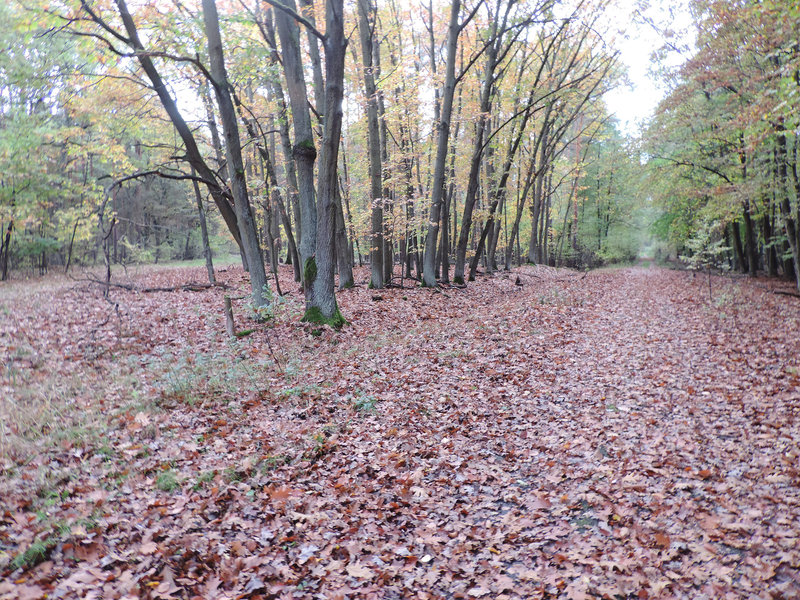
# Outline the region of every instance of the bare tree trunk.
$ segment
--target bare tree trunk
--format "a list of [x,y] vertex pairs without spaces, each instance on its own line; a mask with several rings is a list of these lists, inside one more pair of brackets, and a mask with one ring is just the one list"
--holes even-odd
[[452,0],[448,35],[444,88],[434,168],[433,186],[431,190],[431,200],[423,261],[423,285],[433,288],[436,284],[435,274],[437,241],[444,190],[444,179],[450,132],[450,124],[456,80],[455,75],[455,67],[458,38],[461,28],[458,21],[461,5],[461,0]]
[[780,121],[776,129],[778,134],[777,139],[777,155],[781,200],[779,205],[788,244],[792,255],[796,286],[800,291],[800,180],[797,175],[795,159],[792,170],[795,186],[795,192],[798,197],[797,218],[792,214],[791,203],[789,197],[787,166],[787,159],[786,138],[784,124]]
[[[68,273],[69,268],[71,263],[74,241],[76,234],[77,228],[80,222],[81,218],[79,217],[75,222],[73,227],[73,231],[71,235],[70,242],[68,247],[67,256],[65,264],[65,274]],[[0,245],[0,257],[2,257],[2,245]]]
[[[477,123],[465,197],[460,231],[457,245],[453,280],[457,284],[463,284],[467,249],[469,243],[473,214],[478,192],[480,172],[486,141],[490,133],[490,123],[489,118],[495,87],[495,68],[497,64],[498,40],[496,36],[488,50],[479,107],[479,118]],[[497,19],[500,15],[495,15],[491,25],[492,29],[490,35],[495,37],[498,26]]]
[[257,232],[249,200],[236,113],[232,99],[225,67],[216,5],[214,0],[203,0],[202,3],[210,63],[210,72],[217,97],[223,129],[227,162],[236,215],[242,241],[242,245],[249,267],[252,297],[256,308],[269,304],[265,294],[267,282],[265,269]]
[[[335,188],[336,208],[336,245],[337,267],[339,275],[339,289],[350,288],[353,284],[352,261],[349,257],[347,232],[344,222],[344,217],[341,203],[342,199],[337,184]],[[312,68],[314,97],[316,112],[321,127],[324,126],[325,92],[320,55],[317,37],[308,28],[306,32]],[[309,0],[300,0],[305,16],[312,25],[316,26],[313,10],[313,2]],[[319,158],[320,163],[325,160],[322,149]],[[318,190],[322,183],[318,183]]]
[[7,281],[8,279],[9,259],[11,237],[14,227],[14,223],[13,218],[8,225],[2,242],[0,245],[0,280]]
[[[238,245],[242,248],[242,243],[236,215],[231,204],[217,183],[214,173],[205,162],[199,150],[191,130],[183,118],[161,77],[154,65],[151,58],[146,52],[140,40],[137,29],[124,0],[115,0],[124,27],[127,35],[127,43],[137,54],[137,59],[145,72],[178,134],[183,142],[186,150],[186,159],[197,171],[208,187],[221,215]],[[100,18],[90,12],[90,17],[97,22]]]
[[340,150],[342,157],[341,163],[344,179],[339,175],[339,184],[340,196],[343,201],[343,207],[346,211],[345,216],[349,233],[349,244],[348,244],[351,268],[355,262],[355,252],[358,252],[358,261],[359,267],[363,266],[362,255],[358,238],[355,234],[350,206],[350,188],[349,175],[347,167],[347,160],[345,154],[345,143],[340,143]]
[[[293,154],[296,163],[302,231],[302,237],[299,247],[300,258],[302,262],[303,280],[307,305],[312,301],[311,282],[307,281],[312,269],[312,265],[317,247],[317,208],[314,185],[314,163],[317,157],[308,105],[308,97],[301,54],[299,30],[298,25],[292,17],[279,10],[274,14],[280,40],[284,71],[292,110],[295,138]],[[296,7],[294,0],[287,0],[283,3],[293,11]]]
[[367,103],[367,141],[369,165],[371,220],[370,264],[371,268],[370,288],[381,288],[385,286],[384,273],[384,222],[382,190],[382,172],[378,107],[378,95],[375,80],[376,63],[374,53],[378,50],[375,38],[375,9],[371,0],[358,0],[358,24],[361,46],[364,86]]
[[[294,232],[297,248],[302,244],[302,220],[300,212],[299,191],[295,162],[293,157],[292,146],[289,131],[289,115],[282,87],[277,81],[271,80],[268,86],[268,96],[277,102],[279,110],[277,117],[282,149],[289,208],[292,212],[295,227]],[[274,68],[280,65],[271,11],[267,11],[264,21],[264,26],[261,30],[265,40],[270,47],[270,63]],[[295,267],[295,281],[301,281],[301,272],[302,266],[298,262]]]
[[[324,123],[325,97],[325,91],[318,41],[316,37],[310,30],[306,29],[306,33],[308,42],[309,55],[311,59],[314,97],[316,113],[321,127]],[[312,0],[300,0],[304,15],[312,25],[316,26]]]
[[[287,236],[288,254],[293,265],[296,280],[299,280],[299,262],[298,253],[287,211],[281,195],[275,170],[272,156],[265,143],[261,142],[253,120],[247,119],[243,113],[241,119],[256,147],[263,162],[265,174],[265,182],[271,193],[271,202],[277,209],[277,215],[270,209],[270,214],[281,219]],[[275,250],[273,241],[277,236],[271,231],[270,246],[270,253]],[[268,226],[272,226],[271,222]]]
[[[210,248],[205,211],[203,206],[202,195],[197,180],[193,178],[192,182],[195,195],[201,229],[201,235],[204,255],[209,281],[211,284],[215,284],[216,280],[213,266],[211,248]],[[195,174],[194,168],[191,175]]]
[[452,243],[452,238],[456,230],[456,223],[454,218],[453,224],[452,235],[449,227],[450,223],[449,220],[451,209],[455,218],[456,215],[456,208],[454,202],[456,187],[455,183],[456,179],[455,164],[457,151],[456,152],[461,123],[460,118],[462,110],[462,91],[459,87],[457,110],[456,108],[456,124],[450,151],[450,157],[449,180],[447,192],[445,196],[444,210],[441,218],[442,228],[442,237],[440,246],[441,258],[441,269],[442,277],[445,282],[449,282],[449,268],[450,264],[449,260]]
[[536,166],[535,159],[535,148],[531,156],[524,186],[523,187],[517,205],[517,209],[514,222],[512,226],[510,241],[506,248],[505,261],[505,270],[511,270],[512,262],[512,255],[515,242],[516,241],[518,250],[517,253],[519,256],[519,228],[527,197],[533,184]]
[[325,118],[322,145],[322,160],[320,164],[320,185],[318,203],[318,232],[316,248],[316,258],[312,257],[307,270],[311,287],[311,295],[304,317],[305,321],[325,323],[335,327],[343,325],[345,321],[338,309],[334,288],[336,221],[336,198],[338,182],[338,155],[341,136],[343,87],[345,51],[347,42],[344,33],[344,12],[342,0],[328,0],[326,5],[325,68],[326,72],[325,95]]

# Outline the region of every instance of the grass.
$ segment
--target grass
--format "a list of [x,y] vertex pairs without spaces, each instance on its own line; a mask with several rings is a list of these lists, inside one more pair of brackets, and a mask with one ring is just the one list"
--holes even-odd
[[290,464],[292,461],[292,457],[284,454],[279,454],[277,455],[272,455],[268,456],[261,461],[259,465],[259,469],[262,474],[266,474],[284,465]]
[[45,540],[36,540],[23,552],[19,554],[10,562],[13,569],[30,568],[44,561],[47,557],[51,549],[56,545],[58,540],[48,536]]
[[217,474],[217,470],[210,470],[202,473],[198,476],[195,483],[192,487],[193,491],[197,491],[203,488],[214,480]]
[[[29,568],[49,558],[53,550],[73,535],[58,523],[68,521],[75,525],[72,505],[86,503],[76,495],[91,471],[96,490],[113,491],[148,476],[153,491],[169,494],[178,492],[183,485],[199,488],[243,479],[252,473],[252,468],[205,470],[215,465],[207,464],[193,480],[185,481],[174,462],[151,468],[136,464],[153,455],[152,439],[168,439],[177,433],[159,424],[168,405],[201,403],[215,411],[220,404],[239,411],[244,396],[271,388],[277,370],[298,395],[308,402],[322,394],[320,386],[301,386],[306,366],[295,358],[288,372],[274,363],[273,353],[264,351],[260,328],[245,340],[229,340],[217,323],[219,316],[208,301],[186,306],[200,295],[187,298],[187,305],[163,307],[164,322],[180,321],[188,307],[200,324],[196,334],[182,338],[179,344],[163,344],[144,328],[139,335],[120,335],[114,310],[104,301],[98,288],[55,274],[35,280],[0,283],[0,503],[35,515],[26,527],[36,535],[0,548],[0,568]],[[111,299],[118,301],[127,327],[135,332],[135,326],[149,327],[151,315],[140,311],[153,306],[152,297],[119,291]],[[292,462],[295,456],[277,454],[252,463],[264,473]],[[140,273],[169,271],[171,264],[135,267]],[[86,342],[105,350],[92,358],[78,349]],[[51,457],[66,452],[71,458],[69,466]],[[134,419],[141,413],[153,421],[143,426]],[[117,446],[120,440],[131,443],[126,454]],[[55,311],[73,311],[63,319]],[[276,320],[296,318],[281,313]],[[87,323],[84,313],[93,315]],[[168,302],[179,299],[176,293]]]
[[148,368],[158,379],[157,385],[163,398],[187,403],[191,405],[207,399],[226,402],[241,396],[241,392],[254,392],[267,388],[266,375],[269,371],[267,363],[272,361],[232,358],[237,348],[231,347],[229,352],[198,354],[193,351],[185,351],[177,355],[168,352],[148,363]]
[[280,391],[279,396],[283,398],[301,398],[305,397],[318,398],[322,391],[321,386],[314,384],[305,384],[291,387]]
[[356,411],[363,412],[372,412],[375,410],[378,400],[370,395],[363,394],[362,392],[358,392],[356,397],[353,401],[353,407]]
[[180,485],[175,471],[171,469],[163,472],[156,477],[156,487],[160,490],[169,493],[173,492],[178,489],[179,489]]

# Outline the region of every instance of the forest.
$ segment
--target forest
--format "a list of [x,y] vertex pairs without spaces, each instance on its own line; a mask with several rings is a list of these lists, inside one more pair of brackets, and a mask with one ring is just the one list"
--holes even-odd
[[[332,319],[335,276],[341,290],[352,284],[352,266],[370,264],[370,286],[378,289],[407,277],[432,287],[439,281],[465,284],[480,269],[490,272],[525,263],[584,268],[631,260],[643,251],[684,258],[696,265],[798,279],[798,88],[797,9],[784,3],[696,2],[690,7],[696,24],[696,50],[677,68],[661,67],[669,92],[638,141],[621,134],[604,100],[604,93],[624,83],[625,72],[614,46],[613,6],[600,2],[486,2],[474,6],[359,2],[336,9],[304,1],[300,7],[264,3],[197,6],[145,3],[131,11],[124,3],[3,6],[4,31],[0,104],[2,153],[0,277],[80,265],[150,263],[238,251],[251,277],[255,304],[266,303],[262,289],[279,264],[293,264],[296,282],[304,282],[308,304]],[[313,257],[320,278],[305,285],[306,263]],[[692,53],[665,42],[660,52]]]
[[[798,500],[800,441],[800,6],[786,0],[689,0],[682,4],[635,0],[8,0],[0,9],[0,598],[797,598],[800,594],[800,504]],[[633,133],[608,98],[632,82],[620,49],[633,22],[649,33],[650,72],[664,94],[652,115]],[[690,25],[680,29],[674,16],[682,10]]]

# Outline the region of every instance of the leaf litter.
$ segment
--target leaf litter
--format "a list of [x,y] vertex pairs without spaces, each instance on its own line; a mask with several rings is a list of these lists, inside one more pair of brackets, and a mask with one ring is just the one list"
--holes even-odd
[[[484,278],[464,289],[389,288],[377,296],[364,285],[338,294],[348,325],[340,332],[301,324],[302,299],[288,269],[281,274],[287,294],[264,324],[247,320],[245,300],[237,304],[237,325],[256,328],[252,335],[232,341],[225,336],[221,289],[146,294],[114,289],[108,302],[96,286],[55,278],[47,286],[15,284],[0,295],[0,356],[2,360],[2,476],[0,480],[0,598],[795,598],[800,596],[800,501],[798,463],[800,452],[800,303],[745,280],[716,279],[717,298],[709,303],[705,281],[682,272],[643,268],[600,270],[583,276],[564,270],[525,266],[519,273]],[[199,269],[171,268],[133,273],[129,281],[164,287],[202,279]],[[227,268],[219,278],[244,297],[247,283],[241,269]]]

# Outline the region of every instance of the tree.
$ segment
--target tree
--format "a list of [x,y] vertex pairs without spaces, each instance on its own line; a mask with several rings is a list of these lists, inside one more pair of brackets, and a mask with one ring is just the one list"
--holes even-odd
[[778,252],[791,259],[783,263],[784,275],[793,277],[800,288],[798,273],[800,242],[797,225],[800,214],[800,189],[796,175],[800,76],[798,70],[800,51],[795,33],[800,25],[800,9],[777,2],[724,2],[699,0],[691,4],[697,15],[698,51],[672,75],[674,85],[668,98],[663,102],[648,134],[652,173],[665,214],[662,223],[679,248],[704,231],[704,223],[712,218],[722,222],[732,242],[733,261],[754,276],[763,263],[770,274],[778,273]]
[[423,262],[423,286],[436,287],[435,271],[436,267],[436,244],[440,223],[442,203],[444,191],[444,180],[450,132],[450,125],[456,81],[455,66],[459,34],[475,14],[474,10],[463,22],[459,23],[459,16],[461,5],[460,0],[452,0],[447,42],[447,53],[440,119],[438,123],[439,130],[438,135],[428,223]]
[[267,288],[265,269],[248,195],[236,113],[230,91],[225,66],[216,5],[214,0],[203,0],[202,5],[209,52],[211,82],[215,90],[222,118],[228,169],[234,200],[234,207],[242,244],[249,268],[253,301],[256,308],[266,305],[268,301],[265,292]]
[[370,260],[371,270],[370,286],[374,288],[384,288],[384,226],[381,146],[378,110],[378,93],[375,81],[376,57],[380,50],[376,35],[375,9],[371,0],[358,0],[358,23],[361,45],[364,87],[367,105],[367,147],[369,166],[371,221]]

